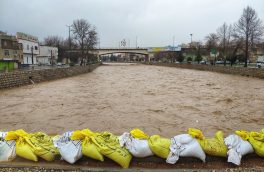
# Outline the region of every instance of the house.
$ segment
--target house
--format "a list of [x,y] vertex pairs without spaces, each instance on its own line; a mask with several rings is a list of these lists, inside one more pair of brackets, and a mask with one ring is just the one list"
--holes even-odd
[[52,65],[56,64],[58,57],[58,48],[56,47],[46,46],[44,45],[40,45],[39,48],[39,55],[37,56],[37,60],[38,64],[43,65]]
[[22,44],[20,44],[17,40],[15,36],[9,35],[3,32],[0,32],[0,71],[10,71],[14,69],[19,67],[23,60],[23,57]]
[[17,38],[18,42],[22,44],[23,50],[23,60],[22,64],[28,64],[32,65],[37,64],[37,55],[39,55],[39,45],[38,38],[34,36],[27,34],[19,32],[17,32]]

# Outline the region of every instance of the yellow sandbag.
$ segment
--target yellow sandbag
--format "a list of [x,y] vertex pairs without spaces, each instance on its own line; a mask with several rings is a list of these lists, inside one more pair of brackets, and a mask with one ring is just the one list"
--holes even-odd
[[165,138],[161,137],[158,135],[154,135],[150,137],[148,141],[149,146],[152,152],[156,155],[162,158],[166,159],[168,156],[170,152],[170,146],[171,142],[170,139]]
[[134,129],[130,131],[130,133],[134,138],[141,139],[148,139],[149,137],[149,136],[139,129]]
[[248,140],[254,149],[255,153],[260,156],[263,157],[264,157],[264,134],[263,130],[260,132],[250,132],[250,133],[246,131],[241,130],[237,130],[239,131],[236,131],[237,136],[238,135],[244,139]]
[[38,156],[46,160],[47,161],[53,161],[58,154],[59,156],[59,152],[58,149],[54,147],[53,140],[52,141],[53,137],[51,136],[49,136],[44,133],[40,132],[32,134],[32,135],[29,139],[34,145],[34,153]]
[[82,142],[82,154],[93,159],[99,160],[100,161],[104,161],[103,155],[100,153],[99,148],[96,144],[95,145],[93,141],[94,140],[90,139],[96,135],[96,133],[94,133],[88,129],[83,129],[85,130],[78,130],[74,132],[73,133],[71,137],[72,140],[81,140]]
[[104,132],[99,134],[98,134],[94,137],[92,139],[97,146],[99,147],[100,153],[107,157],[111,159],[120,165],[124,168],[128,168],[132,157],[131,155],[126,148],[122,148],[119,143],[118,137],[108,132]]
[[221,131],[216,132],[215,137],[213,138],[208,138],[204,137],[204,136],[201,130],[193,128],[189,128],[188,131],[188,135],[189,133],[192,137],[196,138],[199,143],[206,154],[214,156],[227,157],[227,151],[228,151],[227,147],[224,142],[224,139],[223,132]]
[[249,140],[250,133],[246,131],[242,130],[239,130],[235,131],[235,133],[236,134],[242,138],[244,140]]
[[33,145],[32,145],[31,141],[29,141],[30,134],[27,133],[23,130],[15,130],[17,131],[12,131],[8,132],[6,137],[5,138],[7,141],[12,140],[16,140],[16,153],[17,155],[29,160],[36,161],[38,160],[37,156],[34,153]]

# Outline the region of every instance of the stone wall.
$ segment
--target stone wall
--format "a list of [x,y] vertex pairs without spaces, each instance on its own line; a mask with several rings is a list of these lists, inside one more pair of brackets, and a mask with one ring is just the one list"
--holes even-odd
[[162,66],[175,67],[187,69],[192,69],[205,71],[220,72],[218,73],[232,74],[244,76],[260,78],[260,79],[264,79],[264,68],[248,68],[240,67],[222,66],[203,65],[195,64],[182,64],[164,63],[153,63],[149,65],[153,65]]
[[6,73],[0,73],[0,89],[7,88],[16,87],[24,85],[32,84],[32,80],[35,83],[63,78],[72,76],[85,73],[90,72],[100,65],[101,64],[90,64],[92,65],[84,66],[77,66],[66,68],[59,68],[49,69],[35,70],[21,71],[17,71]]

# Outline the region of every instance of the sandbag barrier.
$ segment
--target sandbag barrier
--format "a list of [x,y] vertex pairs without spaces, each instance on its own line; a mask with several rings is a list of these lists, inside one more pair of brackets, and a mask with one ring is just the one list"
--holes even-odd
[[0,132],[0,162],[12,161],[17,156],[33,161],[38,161],[39,158],[49,161],[54,161],[57,156],[71,164],[73,164],[83,156],[91,158],[100,161],[104,161],[104,157],[109,158],[124,168],[128,168],[131,161],[132,157],[143,158],[155,155],[165,160],[167,164],[176,164],[180,157],[190,157],[199,159],[201,162],[205,162],[207,155],[227,158],[227,162],[229,162],[239,166],[241,163],[242,156],[255,152],[260,157],[264,157],[264,128],[261,132],[239,130],[225,138],[222,131],[216,132],[215,137],[209,138],[204,136],[201,130],[193,128],[189,128],[187,134],[180,134],[170,139],[157,135],[150,136],[138,129],[134,129],[129,132],[125,132],[121,136],[117,136],[109,132],[93,132],[88,129],[66,132],[61,135],[48,135],[42,132],[32,133],[28,133],[21,129],[16,131]]

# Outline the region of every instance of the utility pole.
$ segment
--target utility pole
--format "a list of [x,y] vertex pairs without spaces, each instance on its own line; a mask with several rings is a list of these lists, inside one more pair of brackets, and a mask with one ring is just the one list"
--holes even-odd
[[32,66],[34,63],[33,50],[34,49],[32,45],[31,49],[32,59]]
[[192,38],[193,34],[192,33],[190,34],[191,38],[191,45],[192,43]]
[[137,47],[137,35],[136,37],[136,49]]

